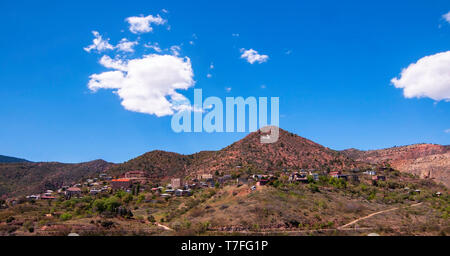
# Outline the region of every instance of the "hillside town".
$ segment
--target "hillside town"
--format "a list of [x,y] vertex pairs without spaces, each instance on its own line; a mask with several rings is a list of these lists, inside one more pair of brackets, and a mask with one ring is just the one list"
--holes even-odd
[[[377,175],[377,171],[374,169],[363,171],[356,169],[345,173],[341,171],[320,172],[315,170],[309,170],[289,171],[285,169],[278,173],[244,175],[238,174],[215,175],[207,173],[196,174],[194,178],[186,177],[180,177],[172,178],[165,183],[154,183],[145,171],[129,171],[118,177],[113,177],[103,172],[96,177],[88,178],[79,183],[62,186],[55,191],[51,190],[47,190],[39,194],[34,194],[24,197],[28,200],[67,200],[74,197],[79,198],[87,195],[94,196],[101,194],[109,194],[121,190],[127,193],[137,194],[146,192],[154,197],[161,198],[182,197],[190,196],[196,191],[206,188],[211,188],[229,185],[239,186],[248,185],[251,191],[255,190],[259,187],[273,184],[279,181],[286,181],[292,183],[303,183],[307,184],[313,181],[318,181],[320,177],[328,177],[349,182],[356,183],[360,183],[360,177],[365,177],[371,180],[372,184],[376,185],[378,181],[386,181],[386,176],[382,175]],[[6,198],[6,203],[13,204],[19,199],[16,197]],[[379,170],[387,170],[387,168],[379,168]],[[242,168],[237,165],[237,169]]]

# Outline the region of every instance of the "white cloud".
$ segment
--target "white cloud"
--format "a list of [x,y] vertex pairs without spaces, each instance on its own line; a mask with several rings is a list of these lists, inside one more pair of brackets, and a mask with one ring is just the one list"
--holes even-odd
[[261,55],[256,51],[252,49],[246,50],[242,48],[241,51],[243,54],[241,56],[242,59],[246,59],[250,64],[254,64],[255,62],[260,63],[266,62],[268,60],[269,56],[267,55]]
[[227,87],[225,88],[226,92],[231,92],[232,88],[231,87]]
[[403,90],[404,97],[409,98],[417,97],[418,98],[428,97],[437,101],[443,100],[450,101],[450,51],[448,51],[424,57],[419,60],[415,63],[410,64],[407,68],[403,69],[400,75],[400,78],[393,78],[391,81],[396,88],[402,88]]
[[97,50],[98,52],[102,52],[108,50],[112,50],[115,48],[109,42],[109,38],[107,39],[103,39],[103,37],[96,31],[92,31],[92,33],[94,36],[93,43],[89,46],[84,48],[85,51],[90,52],[93,50]]
[[127,63],[124,61],[120,59],[113,59],[106,55],[105,55],[99,60],[100,64],[107,68],[112,69],[120,70],[122,71],[126,71],[127,69]]
[[181,47],[177,45],[173,45],[175,46],[171,46],[170,49],[171,53],[176,56],[179,56],[180,55]]
[[129,28],[131,32],[136,34],[141,33],[145,33],[153,31],[153,29],[152,24],[159,25],[161,25],[167,22],[165,19],[161,18],[160,14],[156,16],[149,15],[147,16],[135,16],[126,18],[126,20],[129,24],[130,26]]
[[170,12],[166,9],[165,9],[160,10],[164,13],[167,13]]
[[449,12],[443,15],[442,18],[444,18],[449,24],[450,22],[450,10]]
[[157,52],[160,53],[162,52],[162,50],[157,42],[156,42],[152,44],[150,43],[144,44],[144,47],[152,49]]
[[213,77],[211,76],[213,75],[208,73],[206,77],[209,78]]
[[265,83],[264,85],[263,83],[261,86],[261,89],[265,89],[266,87]]
[[189,58],[182,58],[171,55],[163,55],[153,54],[144,56],[140,58],[128,60],[127,62],[120,60],[114,60],[106,56],[102,57],[100,63],[104,66],[113,70],[90,76],[90,80],[88,85],[89,89],[95,92],[99,89],[113,89],[122,100],[121,104],[126,109],[130,111],[155,115],[159,117],[174,114],[175,111],[189,107],[184,103],[188,100],[175,90],[186,90],[194,85],[193,72]]
[[446,133],[450,133],[450,129],[447,129],[443,131]]
[[241,35],[238,33],[233,33],[232,36],[235,37],[239,37]]
[[134,52],[134,46],[138,45],[138,42],[136,41],[129,41],[128,39],[124,38],[114,47],[120,51],[125,52]]

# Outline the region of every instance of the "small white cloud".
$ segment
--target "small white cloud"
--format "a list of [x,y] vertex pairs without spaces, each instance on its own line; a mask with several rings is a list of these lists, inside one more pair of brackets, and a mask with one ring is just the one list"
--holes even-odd
[[208,73],[206,77],[209,78],[213,77],[211,76],[213,75]]
[[212,69],[210,70],[214,69],[214,65],[215,64],[211,63],[209,69]]
[[93,43],[89,46],[84,48],[85,51],[90,52],[93,50],[95,50],[99,52],[102,52],[108,50],[112,50],[115,48],[109,42],[109,38],[107,39],[103,39],[103,37],[96,31],[92,31],[92,33],[94,36]]
[[194,41],[189,41],[190,46],[191,45],[194,45]]
[[450,22],[450,10],[449,12],[443,15],[442,18],[448,22],[449,24]]
[[292,52],[292,50],[288,50],[284,53],[287,55],[290,55]]
[[154,115],[159,117],[173,114],[177,111],[188,108],[186,97],[176,91],[178,90],[186,90],[194,85],[192,65],[189,58],[182,58],[171,55],[164,55],[152,54],[125,62],[120,60],[113,60],[105,55],[100,62],[104,66],[115,70],[91,75],[88,85],[89,89],[95,92],[100,89],[112,89],[122,100],[121,104],[126,110]]
[[233,33],[232,36],[235,37],[239,37],[241,35],[238,33]]
[[443,131],[446,133],[450,133],[450,129],[447,129]]
[[225,90],[227,92],[231,92],[232,88],[230,87],[226,87]]
[[255,62],[260,63],[266,62],[268,60],[269,56],[267,55],[262,55],[260,54],[256,51],[252,49],[247,50],[243,48],[242,47],[241,52],[243,53],[241,56],[242,59],[246,59],[250,64],[254,64]]
[[265,89],[266,87],[265,83],[264,85],[263,83],[261,86],[261,89]]
[[178,56],[180,55],[181,47],[177,45],[172,46],[170,47],[170,51],[171,51],[173,55]]
[[134,52],[134,46],[138,45],[138,42],[136,41],[129,41],[128,39],[124,38],[114,47],[119,51],[126,52]]
[[144,44],[144,47],[152,49],[157,52],[159,53],[163,51],[162,50],[157,42],[156,42],[152,44],[150,43],[148,43]]
[[409,98],[420,98],[427,97],[437,101],[443,100],[450,101],[450,51],[447,51],[424,57],[419,60],[415,63],[410,64],[407,68],[403,69],[400,75],[400,78],[393,78],[390,82],[397,88],[402,88],[403,90],[404,97]]
[[167,21],[164,19],[158,14],[157,16],[150,15],[143,17],[145,16],[135,16],[126,18],[126,22],[128,22],[130,26],[129,27],[130,31],[135,34],[142,33],[147,33],[153,31],[153,29],[152,24],[159,25],[165,24]]
[[166,9],[162,9],[161,12],[166,13],[170,12]]

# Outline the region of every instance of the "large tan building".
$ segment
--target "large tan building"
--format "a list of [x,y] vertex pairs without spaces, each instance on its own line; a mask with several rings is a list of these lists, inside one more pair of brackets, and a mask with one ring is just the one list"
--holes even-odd
[[213,177],[213,175],[212,174],[204,173],[202,174],[197,174],[197,179],[201,180],[205,180],[212,179]]
[[181,187],[183,185],[181,179],[179,178],[173,178],[175,179],[171,179],[171,183],[172,189],[176,189]]

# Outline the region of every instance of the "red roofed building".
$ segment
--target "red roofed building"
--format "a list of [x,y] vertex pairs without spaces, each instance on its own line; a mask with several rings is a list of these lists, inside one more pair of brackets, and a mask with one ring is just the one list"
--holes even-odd
[[126,178],[123,178],[119,179],[115,179],[111,180],[111,186],[113,190],[122,189],[128,189],[132,184],[131,179]]

